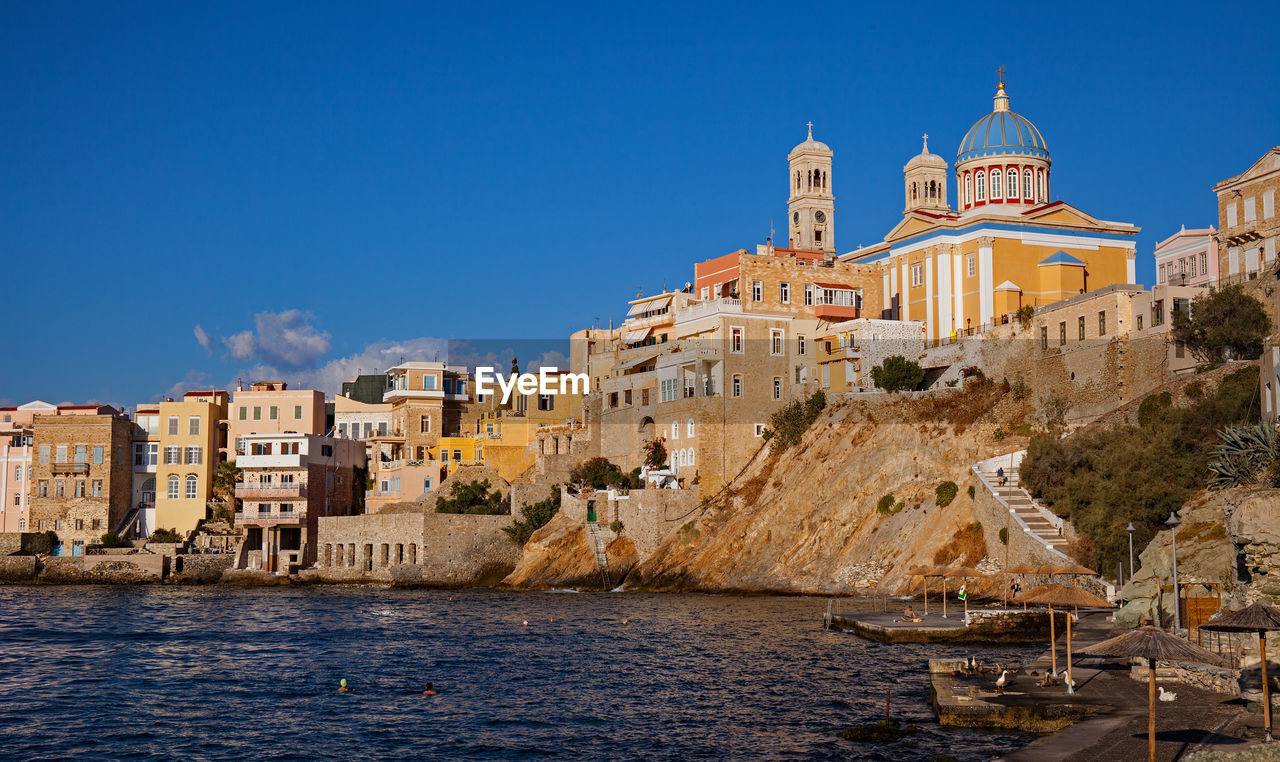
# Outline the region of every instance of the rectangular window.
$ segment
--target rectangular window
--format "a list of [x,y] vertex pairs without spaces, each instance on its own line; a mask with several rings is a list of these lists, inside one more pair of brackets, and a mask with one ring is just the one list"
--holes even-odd
[[201,421],[199,416],[189,416],[188,425],[188,436],[196,436],[200,435],[201,425]]
[[709,299],[709,288],[705,286],[700,288],[700,299],[705,300]]
[[388,434],[388,423],[385,421],[379,421],[377,427],[378,435],[384,437]]
[[1066,322],[1064,321],[1059,323],[1059,345],[1065,345],[1067,340],[1066,336],[1067,336]]
[[420,433],[430,433],[431,429],[431,417],[426,415],[420,415]]
[[804,304],[811,307],[814,303],[814,289],[811,283],[804,286]]
[[164,463],[168,465],[180,464],[181,458],[181,448],[178,446],[165,446]]
[[1234,201],[1232,201],[1226,206],[1227,218],[1226,227],[1234,227],[1237,223],[1237,208]]
[[1143,330],[1143,315],[1138,315],[1136,319],[1137,320],[1136,327],[1138,331]]
[[92,497],[102,497],[102,480],[96,480],[92,482]]
[[743,335],[744,329],[741,327],[731,327],[731,342],[730,353],[743,353]]
[[782,395],[782,382],[780,378],[775,377],[773,380],[773,400],[780,400]]
[[38,486],[37,493],[39,497],[48,497],[48,481],[42,480],[38,482]]
[[1098,311],[1098,330],[1099,336],[1105,336],[1107,332],[1106,313],[1105,311]]
[[295,405],[294,408],[294,416],[293,416],[295,420],[301,420],[303,417],[303,405]]
[[278,420],[278,407],[273,405],[269,407],[269,420]]
[[910,266],[910,283],[912,287],[918,287],[923,285],[923,264],[917,263]]
[[78,498],[82,498],[86,496],[85,483],[83,480],[76,480],[74,483],[73,495]]
[[1163,317],[1164,307],[1163,300],[1156,300],[1153,305],[1152,310],[1151,326],[1157,326],[1162,325],[1164,321],[1164,315]]
[[679,398],[678,379],[662,379],[660,385],[660,402],[667,402],[673,401]]
[[462,461],[462,450],[458,449],[453,449],[453,458],[455,462]]
[[189,465],[198,465],[202,464],[202,447],[196,446],[191,446],[186,448],[186,463]]
[[1084,316],[1080,316],[1078,319],[1078,340],[1082,342],[1085,338],[1085,328],[1086,322]]
[[338,433],[341,438],[346,438],[348,435],[348,429],[346,423],[338,423]]
[[63,479],[59,479],[54,481],[54,497],[65,497],[65,483]]
[[779,286],[779,294],[780,302],[784,304],[790,304],[790,290],[789,283],[783,282]]
[[47,445],[41,445],[39,448],[39,462],[42,464],[48,464],[50,461],[50,447]]
[[738,375],[734,375],[732,379],[732,396],[737,398],[742,396],[742,376]]
[[970,254],[967,258],[967,277],[975,277],[976,273],[976,259],[974,255]]
[[92,462],[99,465],[103,463],[104,459],[104,446],[94,446],[93,451],[93,457]]
[[804,335],[798,335],[797,340],[797,354],[803,356],[807,354],[806,340]]
[[57,445],[55,453],[57,463],[63,463],[67,462],[67,445]]
[[331,457],[333,454],[333,449],[331,445],[321,445],[321,453],[322,457]]
[[762,281],[757,280],[753,280],[751,284],[751,289],[752,301],[759,302],[763,300],[763,286]]
[[176,436],[179,432],[179,416],[169,416],[167,419],[167,433],[171,436]]
[[433,391],[436,389],[437,381],[436,377],[432,375],[424,375],[422,379],[423,390]]
[[646,406],[650,404],[649,397],[649,389],[641,389],[641,404]]
[[1047,350],[1048,346],[1048,331],[1047,326],[1042,326],[1040,330],[1041,337],[1041,341],[1042,349]]
[[770,334],[770,352],[772,356],[781,356],[783,353],[783,331],[778,329],[771,329]]
[[619,401],[619,396],[617,392],[614,392],[609,395],[610,408],[614,408],[618,407]]
[[238,416],[239,420],[244,421],[247,419],[247,415],[248,407],[243,405],[239,407],[239,411]]
[[1207,274],[1207,253],[1203,252],[1199,254],[1199,270],[1201,275]]
[[87,446],[81,445],[75,446],[74,455],[74,462],[78,464],[87,463],[88,455]]
[[253,420],[257,421],[261,419],[261,406],[253,406]]

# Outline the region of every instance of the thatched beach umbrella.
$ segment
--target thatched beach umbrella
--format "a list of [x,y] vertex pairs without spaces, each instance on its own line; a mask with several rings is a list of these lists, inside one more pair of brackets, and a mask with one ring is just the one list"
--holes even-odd
[[1197,662],[1218,666],[1227,666],[1226,661],[1215,654],[1180,638],[1168,634],[1159,628],[1147,625],[1083,649],[1082,653],[1098,656],[1135,658],[1147,658],[1149,669],[1149,713],[1148,732],[1149,760],[1154,762],[1155,756],[1156,660]]
[[931,576],[936,567],[919,565],[907,571],[909,576],[918,576],[921,578],[924,600],[925,614],[928,615],[928,577]]
[[[1015,574],[1019,576],[1024,590],[1026,585],[1025,578],[1026,575],[1036,573],[1036,567],[1026,564],[1017,564],[1004,570],[1006,574]],[[1024,611],[1027,605],[1024,602]]]
[[[985,576],[972,567],[964,566],[948,568],[945,577],[958,578],[965,580],[972,578],[985,578]],[[966,590],[966,594],[963,599],[965,607],[965,617],[967,623],[968,603],[968,594]]]
[[1256,632],[1259,640],[1266,740],[1272,742],[1271,704],[1267,672],[1266,643],[1265,638],[1268,631],[1280,630],[1280,609],[1260,603],[1255,603],[1243,609],[1219,615],[1207,623],[1200,625],[1200,629],[1222,632]]
[[[1112,604],[1107,601],[1080,588],[1066,586],[1059,584],[1050,584],[1037,587],[1019,597],[1026,602],[1044,604],[1049,606],[1051,622],[1051,641],[1054,632],[1053,613],[1053,606],[1057,605],[1064,608],[1068,606],[1075,607],[1079,606],[1112,608]],[[1067,618],[1067,654],[1066,681],[1069,693],[1074,693],[1072,673],[1071,626],[1072,618],[1069,614]],[[1054,646],[1055,652],[1053,662],[1056,673],[1056,646]]]

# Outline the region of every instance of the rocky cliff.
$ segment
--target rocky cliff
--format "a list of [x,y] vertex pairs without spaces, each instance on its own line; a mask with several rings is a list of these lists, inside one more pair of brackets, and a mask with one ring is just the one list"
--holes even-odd
[[[966,487],[976,482],[969,469],[976,461],[1025,446],[1023,438],[995,437],[995,431],[1028,413],[1024,403],[994,384],[975,384],[946,394],[915,397],[889,395],[832,401],[796,447],[776,455],[765,449],[725,491],[708,497],[705,505],[646,558],[636,560],[632,550],[617,544],[626,538],[626,530],[608,546],[609,566],[614,584],[623,573],[627,589],[678,591],[737,591],[822,594],[905,589],[912,581],[905,572],[915,564],[979,563],[984,557],[1002,555],[997,527],[977,527]],[[582,526],[559,516],[531,538],[515,571],[503,583],[517,587],[600,586],[595,556]],[[946,507],[936,506],[935,488],[946,480],[958,484],[958,496]],[[884,512],[877,507],[884,495],[894,496]]]

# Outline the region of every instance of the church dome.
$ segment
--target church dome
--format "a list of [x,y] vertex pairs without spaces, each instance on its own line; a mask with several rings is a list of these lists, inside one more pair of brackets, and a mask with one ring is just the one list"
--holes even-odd
[[912,157],[903,168],[905,172],[917,167],[932,167],[944,169],[948,166],[946,160],[940,156],[929,151],[927,143],[928,135],[923,135],[923,147],[921,153]]
[[962,140],[957,152],[957,162],[991,156],[1028,156],[1049,159],[1049,154],[1041,133],[1028,119],[1010,110],[1008,97],[1001,81],[994,99],[994,111],[980,119],[971,127]]
[[806,140],[794,147],[787,157],[791,158],[801,154],[810,153],[816,153],[830,156],[834,154],[826,144],[815,140],[812,135],[812,123],[808,123],[808,136]]

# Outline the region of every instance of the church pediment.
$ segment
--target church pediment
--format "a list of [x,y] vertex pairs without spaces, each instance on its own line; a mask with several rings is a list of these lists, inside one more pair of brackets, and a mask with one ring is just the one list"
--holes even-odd
[[1080,224],[1094,226],[1105,224],[1096,218],[1062,201],[1058,201],[1048,205],[1029,210],[1022,215],[1027,219],[1043,222],[1056,222],[1064,224]]
[[931,230],[939,227],[938,220],[914,212],[909,214],[888,233],[885,240],[895,240]]
[[1280,170],[1280,147],[1276,147],[1269,150],[1244,172],[1220,183],[1215,189],[1250,181]]

